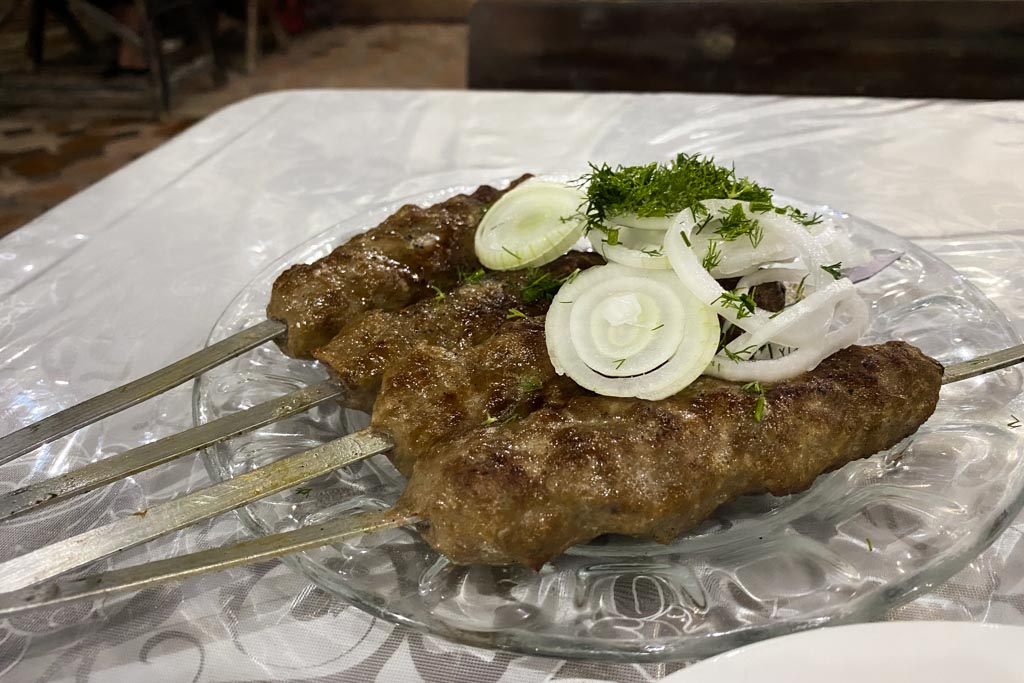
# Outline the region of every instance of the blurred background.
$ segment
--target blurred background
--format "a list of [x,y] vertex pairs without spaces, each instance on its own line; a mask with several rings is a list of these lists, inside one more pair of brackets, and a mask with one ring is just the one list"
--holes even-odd
[[483,88],[662,91],[973,98],[1024,98],[1024,2],[1019,0],[0,0],[0,237],[222,107],[260,92],[292,88]]

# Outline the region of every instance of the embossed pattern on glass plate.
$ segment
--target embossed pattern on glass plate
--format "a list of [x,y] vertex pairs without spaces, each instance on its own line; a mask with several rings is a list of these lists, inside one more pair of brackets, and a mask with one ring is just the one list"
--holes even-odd
[[[807,493],[783,498],[749,496],[723,508],[697,530],[666,546],[614,537],[573,549],[538,572],[520,568],[456,567],[437,554],[411,530],[392,530],[299,555],[285,560],[318,584],[378,616],[466,643],[562,657],[657,661],[701,657],[767,637],[825,624],[874,618],[956,573],[994,539],[1024,504],[1024,435],[1007,427],[1009,413],[1024,414],[1021,371],[1014,369],[944,387],[936,414],[915,436],[891,450],[821,477]],[[946,364],[1020,342],[1005,317],[964,278],[925,251],[867,222],[824,208],[866,247],[903,250],[905,258],[858,288],[871,305],[872,321],[867,340],[904,339]],[[384,508],[396,501],[405,480],[380,456],[249,506],[239,513],[250,530],[262,534],[289,529],[325,518]],[[195,420],[202,423],[325,378],[318,364],[286,358],[271,344],[212,370],[195,383]],[[210,449],[203,458],[215,480],[233,476],[367,425],[367,415],[332,407],[319,408]],[[262,319],[273,279],[289,264],[312,261],[398,207],[391,205],[338,225],[281,258],[241,291],[212,329],[211,343]],[[411,198],[414,203],[431,204],[468,188],[455,187]]]

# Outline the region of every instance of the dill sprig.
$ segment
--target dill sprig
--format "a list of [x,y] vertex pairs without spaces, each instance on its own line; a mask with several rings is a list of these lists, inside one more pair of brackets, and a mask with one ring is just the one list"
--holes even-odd
[[1012,429],[1021,428],[1022,424],[1019,418],[1011,413],[1011,422],[1008,423],[1007,426]]
[[529,304],[545,299],[551,300],[563,284],[571,283],[581,273],[579,268],[563,278],[557,278],[544,271],[533,271],[530,281],[521,291],[521,296],[524,303]]
[[731,308],[737,311],[737,319],[742,319],[754,314],[756,310],[756,302],[749,292],[745,293],[740,293],[736,290],[724,291],[712,304],[718,304],[723,308]]
[[480,268],[470,272],[464,272],[460,267],[457,272],[460,284],[474,284],[480,282],[485,277],[486,273],[485,269]]
[[[733,351],[726,346],[724,346],[720,349],[727,357],[731,362],[740,362],[749,360],[752,355],[758,351],[760,347],[755,345],[751,345],[737,351]],[[745,354],[747,357],[743,358]]]
[[506,320],[507,319],[527,318],[526,314],[520,310],[516,308],[509,308],[506,316]]
[[721,264],[722,254],[716,240],[709,240],[707,251],[702,260],[702,266],[705,270],[709,271]]
[[760,423],[763,419],[767,408],[766,391],[760,383],[755,381],[745,384],[741,387],[743,391],[757,396],[753,414],[756,422]]
[[520,388],[523,393],[533,393],[542,389],[543,387],[543,382],[537,376],[527,376],[522,379],[520,383]]
[[433,299],[438,302],[442,302],[446,299],[446,295],[444,291],[438,287],[434,285],[429,285],[436,293]]
[[830,265],[821,265],[821,269],[828,273],[836,280],[837,280],[843,277],[841,272],[842,262],[838,262]]
[[720,214],[720,226],[714,230],[722,241],[731,242],[745,236],[749,239],[752,247],[756,249],[759,245],[763,238],[763,228],[755,218],[747,217],[741,205],[737,204],[728,210],[723,210]]

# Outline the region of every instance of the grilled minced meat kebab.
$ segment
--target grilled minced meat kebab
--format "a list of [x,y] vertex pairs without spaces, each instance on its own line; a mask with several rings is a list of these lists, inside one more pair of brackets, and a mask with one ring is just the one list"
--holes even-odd
[[654,402],[592,395],[555,374],[547,359],[542,322],[530,321],[506,328],[483,344],[459,353],[423,346],[387,370],[372,425],[394,437],[396,466],[412,476],[397,509],[426,519],[425,539],[455,563],[522,564],[536,569],[571,546],[610,532],[667,541],[697,526],[719,506],[745,494],[788,495],[808,488],[820,474],[889,448],[918,429],[936,408],[943,367],[904,342],[843,349],[806,374],[765,387],[766,407],[760,422],[754,417],[758,396],[732,383],[703,377],[672,398]]
[[396,310],[435,293],[434,286],[445,291],[459,282],[459,272],[471,272],[480,266],[474,252],[475,231],[486,209],[505,193],[488,186],[482,186],[471,194],[455,196],[441,203],[425,208],[409,205],[404,206],[378,226],[354,237],[327,256],[313,263],[292,266],[281,274],[274,283],[266,316],[287,323],[287,336],[281,343],[282,349],[292,357],[309,358],[312,350],[325,344],[358,313],[372,309]]
[[541,315],[547,310],[551,297],[564,279],[576,272],[603,263],[603,258],[593,253],[571,252],[538,269],[487,272],[477,271],[463,284],[448,293],[424,300],[398,311],[369,311],[355,317],[324,347],[314,351],[313,356],[330,366],[332,377],[346,388],[345,403],[348,407],[369,411],[373,404],[382,374],[390,364],[405,357],[417,344],[425,343],[451,350],[465,349],[489,339],[510,317]]

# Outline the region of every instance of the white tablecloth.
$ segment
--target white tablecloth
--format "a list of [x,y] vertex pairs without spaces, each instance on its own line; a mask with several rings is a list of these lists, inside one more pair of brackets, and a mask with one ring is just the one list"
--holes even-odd
[[[838,207],[920,241],[969,275],[1024,330],[1024,103],[957,103],[928,101],[667,95],[613,95],[371,91],[299,91],[259,96],[228,108],[0,241],[0,435],[165,364],[201,346],[211,326],[237,291],[275,257],[336,222],[377,203],[437,187],[483,182],[527,172],[578,172],[588,161],[645,162],[683,150],[709,153],[786,194]],[[278,563],[267,563],[95,605],[87,604],[0,620],[0,675],[10,680],[257,680],[530,682],[568,679],[650,681],[680,667],[571,663],[466,648],[379,621],[320,591]],[[0,525],[0,560],[207,484],[209,479],[192,457],[42,514]],[[1020,519],[982,556],[949,583],[895,612],[893,618],[946,618],[1024,624],[1024,519]],[[0,468],[0,491],[190,427],[189,387],[182,387]],[[238,520],[229,515],[99,564],[107,568],[218,544],[242,534]]]

